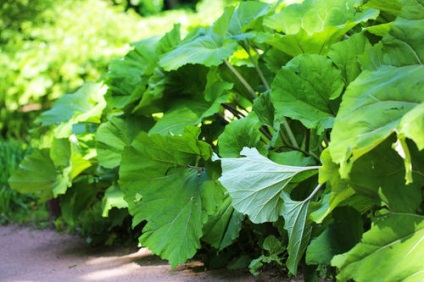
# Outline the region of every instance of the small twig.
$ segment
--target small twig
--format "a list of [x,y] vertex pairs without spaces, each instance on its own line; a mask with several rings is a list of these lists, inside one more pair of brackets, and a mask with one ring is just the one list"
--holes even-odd
[[250,94],[253,99],[256,99],[257,97],[256,93],[255,92],[251,86],[248,83],[234,67],[226,60],[224,61],[227,66],[234,74],[240,81]]

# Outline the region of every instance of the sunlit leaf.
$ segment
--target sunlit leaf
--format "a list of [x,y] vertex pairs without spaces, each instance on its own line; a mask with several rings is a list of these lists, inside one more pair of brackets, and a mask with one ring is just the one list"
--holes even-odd
[[281,213],[283,202],[281,195],[285,187],[296,177],[300,177],[296,180],[305,179],[315,174],[318,167],[301,167],[278,165],[260,154],[256,149],[248,148],[244,148],[241,152],[242,158],[221,158],[223,172],[220,181],[227,190],[232,198],[234,208],[238,211],[249,216],[250,220],[255,223],[272,222],[276,221]]
[[424,267],[422,263],[422,254],[424,251],[424,217],[412,214],[389,214],[389,215],[375,220],[370,230],[365,233],[360,243],[348,252],[337,256],[332,261],[332,265],[337,267],[340,271],[337,277],[338,280],[345,281],[352,279],[359,282],[379,280],[386,281],[419,281],[424,279]]

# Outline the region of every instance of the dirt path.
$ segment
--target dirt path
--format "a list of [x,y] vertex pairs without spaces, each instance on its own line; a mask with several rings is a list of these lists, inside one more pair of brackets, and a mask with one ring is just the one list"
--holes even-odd
[[282,281],[281,278],[270,279],[270,277],[259,279],[255,279],[247,272],[221,271],[204,271],[199,262],[194,262],[180,266],[174,270],[164,261],[153,255],[145,248],[138,251],[127,249],[110,250],[101,252],[89,248],[82,239],[68,235],[60,234],[51,230],[34,230],[27,227],[9,226],[0,226],[0,282],[42,282],[57,281],[62,282],[73,281],[198,281]]

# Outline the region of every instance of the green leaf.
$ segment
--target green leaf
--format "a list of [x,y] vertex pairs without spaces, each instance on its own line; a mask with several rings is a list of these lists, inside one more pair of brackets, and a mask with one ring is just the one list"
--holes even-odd
[[330,137],[332,141],[329,147],[331,156],[335,163],[340,164],[340,172],[343,177],[347,177],[352,165],[357,159],[371,150],[386,139],[391,134],[396,130],[405,114],[424,101],[424,96],[415,94],[424,91],[424,84],[421,82],[424,75],[424,68],[421,66],[409,66],[399,68],[389,67],[385,67],[373,72],[365,71],[359,75],[357,79],[350,84],[344,95],[339,112],[335,120],[334,127]]
[[[402,1],[404,5],[400,11],[399,15],[391,26],[389,33],[385,35],[381,41],[366,52],[361,60],[364,66],[364,69],[375,70],[385,65],[397,66],[422,65],[424,61],[424,44],[422,41],[422,27],[424,24],[424,11],[422,2],[417,0],[412,0],[410,1]],[[394,4],[393,13],[397,13],[396,9],[398,9],[397,4]]]
[[284,202],[281,213],[285,220],[284,229],[286,229],[288,233],[289,241],[287,248],[289,254],[286,265],[290,273],[296,276],[298,265],[309,243],[313,226],[307,223],[307,215],[310,202],[309,200],[303,201],[293,201],[287,193],[282,193],[281,196]]
[[195,39],[188,42],[183,42],[175,49],[161,56],[159,63],[166,71],[175,70],[186,64],[201,64],[208,67],[220,65],[236,51],[237,43],[231,40],[226,39],[214,33],[209,33],[207,34],[201,35]]
[[113,117],[111,119],[101,125],[96,132],[96,147],[99,164],[107,168],[114,168],[120,164],[122,152],[125,146],[129,146],[133,140],[139,133],[140,131],[148,129],[151,125],[153,121],[138,117],[137,118],[131,117],[127,118]]
[[160,256],[169,260],[170,264],[174,267],[192,257],[200,246],[200,239],[202,235],[202,227],[204,219],[202,212],[201,191],[204,184],[208,179],[205,174],[200,172],[199,161],[209,159],[211,155],[211,150],[209,145],[197,139],[201,129],[187,127],[182,135],[168,136],[153,135],[149,136],[144,132],[140,133],[134,140],[131,146],[124,149],[120,170],[120,186],[125,195],[125,199],[128,203],[130,212],[133,216],[133,227],[146,219],[147,223],[140,238],[140,243],[147,247]]
[[[194,66],[186,66],[181,68],[176,72],[180,75],[174,74],[172,80],[166,88],[166,95],[172,95],[177,97],[172,97],[172,101],[167,103],[168,109],[149,132],[151,134],[157,133],[165,135],[171,132],[175,134],[181,134],[186,126],[195,126],[201,123],[204,119],[214,115],[221,110],[221,104],[225,103],[229,100],[231,95],[229,91],[232,87],[231,83],[226,82],[219,78],[216,68],[212,68],[207,72],[204,67]],[[198,75],[191,75],[192,72]],[[190,88],[187,84],[193,85]],[[184,76],[190,76],[187,78]],[[167,90],[168,88],[173,90]],[[204,95],[201,95],[202,91]]]
[[277,239],[274,235],[271,235],[266,237],[264,241],[262,246],[263,250],[265,250],[267,254],[262,254],[259,258],[255,259],[250,263],[249,268],[250,272],[254,275],[257,276],[261,273],[260,270],[264,264],[276,263],[281,266],[283,265],[281,255],[285,251],[285,247],[281,244],[283,243]]
[[[213,214],[209,215],[208,219],[203,228],[203,234],[202,240],[208,243],[218,250],[222,250],[233,243],[238,236],[241,229],[241,224],[245,216],[234,209],[231,204],[231,198],[227,195],[223,195],[222,203],[221,201],[218,208]],[[211,197],[206,197],[202,194],[202,202]]]
[[331,61],[323,56],[306,54],[298,56],[292,60],[279,71],[272,85],[272,90],[271,97],[277,111],[276,118],[281,119],[285,116],[301,121],[306,127],[316,129],[320,132],[327,128],[332,128],[333,120],[337,112],[337,107],[330,102],[335,99],[340,95],[343,88],[343,81],[340,71],[333,67]]
[[[363,6],[365,7],[379,10],[387,13],[391,15],[397,16],[402,8],[402,4],[397,0],[389,1],[390,2],[383,0],[370,0]],[[405,1],[400,1],[403,2]]]
[[113,208],[117,208],[119,209],[128,207],[128,203],[124,200],[124,195],[119,188],[119,187],[116,183],[106,189],[105,193],[102,200],[103,210],[102,215],[103,217],[107,217],[109,215],[109,211]]
[[398,137],[405,137],[410,139],[414,141],[419,149],[420,150],[424,150],[424,136],[423,132],[424,124],[424,103],[422,103],[415,107],[410,111],[403,116],[398,127],[397,131]]
[[228,28],[228,35],[235,37],[239,37],[244,33],[250,28],[254,27],[255,22],[267,14],[269,6],[269,4],[258,2],[248,1],[246,2],[241,2],[233,14]]
[[122,110],[129,105],[140,98],[140,93],[135,93],[133,94],[138,86],[147,84],[147,77],[152,74],[157,62],[156,48],[159,41],[159,37],[152,37],[147,39],[140,41],[135,44],[134,50],[130,51],[123,59],[113,61],[110,65],[109,70],[105,77],[105,81],[109,88],[105,97],[108,103],[108,107]]
[[272,222],[277,220],[281,212],[283,204],[281,197],[282,192],[291,182],[300,181],[309,177],[316,173],[317,167],[300,167],[280,165],[273,162],[259,154],[257,150],[253,148],[243,148],[241,155],[247,156],[242,158],[221,158],[223,172],[220,181],[227,190],[232,198],[234,208],[238,211],[249,216],[250,220],[255,223]]
[[254,112],[250,112],[248,116],[238,120],[232,122],[226,126],[224,132],[219,136],[218,140],[219,150],[219,154],[223,157],[227,158],[236,157],[240,156],[240,153],[244,147],[257,148],[261,153],[266,153],[265,144],[261,140],[261,134],[259,130],[261,124],[257,116]]
[[364,281],[421,281],[424,277],[424,267],[422,263],[422,255],[424,251],[424,219],[422,216],[410,214],[389,214],[389,215],[375,220],[370,230],[364,234],[362,241],[351,250],[344,254],[336,256],[332,261],[332,265],[339,268],[338,280],[345,281],[351,279],[359,282]]
[[269,44],[286,53],[292,56],[308,53],[319,54],[325,55],[329,50],[332,44],[340,40],[348,31],[361,22],[365,22],[378,16],[378,11],[373,9],[366,9],[359,13],[357,7],[362,1],[354,0],[333,0],[329,1],[307,0],[300,3],[292,4],[285,7],[278,13],[274,14],[264,20],[263,24],[285,34],[275,34],[273,39],[268,41]]
[[71,145],[68,139],[66,138],[54,138],[51,143],[50,157],[56,167],[61,168],[65,168],[69,166],[70,165],[71,153]]
[[36,119],[36,122],[40,122],[42,126],[54,125],[61,124],[55,128],[55,136],[58,138],[66,138],[70,136],[72,132],[72,125],[80,122],[95,123],[100,123],[102,112],[106,105],[106,103],[103,97],[107,89],[102,84],[86,83],[79,90],[72,94],[67,94],[58,99],[54,104],[52,109],[44,112]]
[[363,222],[360,213],[351,207],[338,207],[331,213],[334,219],[333,223],[329,225],[327,229],[311,242],[311,243],[308,247],[306,254],[306,264],[317,264],[330,265],[332,259],[335,255],[343,253],[349,250],[360,241],[363,231]]
[[262,93],[259,97],[254,100],[253,105],[253,110],[257,115],[259,119],[262,123],[272,127],[274,124],[274,115],[275,109],[272,103],[271,98],[270,92],[264,92],[266,93]]
[[59,189],[66,189],[68,185],[68,181],[61,175],[57,173],[56,168],[50,157],[50,153],[48,149],[36,150],[31,154],[27,155],[19,166],[19,167],[12,175],[9,180],[10,187],[13,189],[22,193],[34,193],[43,200],[47,200],[53,196],[52,192],[54,188]]
[[200,194],[200,190],[203,176],[199,176],[197,170],[186,170],[185,172],[154,179],[150,182],[150,186],[140,191],[142,196],[142,203],[138,211],[142,214],[147,223],[139,240],[141,244],[148,247],[153,252],[164,258],[168,259],[170,264],[174,267],[192,257],[200,246],[200,238],[202,235],[202,208]]
[[362,33],[354,35],[348,39],[340,42],[333,45],[328,55],[333,62],[341,72],[347,86],[361,73],[361,66],[359,63],[359,57],[365,50],[371,46],[366,37]]
[[82,214],[86,213],[92,206],[97,200],[99,190],[93,188],[87,180],[84,180],[73,183],[72,187],[68,188],[65,194],[60,196],[60,207],[61,215],[67,224],[73,227],[75,227],[79,224],[82,219]]

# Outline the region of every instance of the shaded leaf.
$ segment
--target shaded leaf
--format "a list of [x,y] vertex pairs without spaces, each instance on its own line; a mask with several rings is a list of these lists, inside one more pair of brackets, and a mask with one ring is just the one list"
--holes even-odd
[[349,250],[360,241],[363,231],[363,222],[360,213],[351,207],[338,207],[333,211],[332,215],[335,221],[329,225],[327,229],[311,242],[311,243],[308,247],[306,254],[306,264],[317,264],[330,265],[332,259],[335,255],[343,253]]
[[62,175],[57,174],[56,168],[49,155],[49,149],[43,149],[34,152],[26,156],[19,166],[19,167],[12,175],[9,180],[10,187],[13,189],[22,193],[34,193],[43,200],[47,200],[53,196],[52,192],[54,188],[61,190],[66,189],[69,183],[64,179]]
[[106,188],[105,194],[102,200],[103,210],[102,215],[103,217],[107,217],[109,215],[109,211],[113,208],[117,208],[119,209],[128,207],[128,203],[124,200],[124,195],[119,188],[119,186],[115,183],[107,189]]

